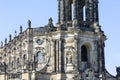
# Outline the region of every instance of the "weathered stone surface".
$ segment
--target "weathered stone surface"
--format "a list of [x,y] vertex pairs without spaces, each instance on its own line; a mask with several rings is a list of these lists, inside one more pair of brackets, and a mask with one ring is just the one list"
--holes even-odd
[[[52,18],[49,19],[47,25],[42,27],[32,28],[31,27],[31,22],[32,21],[28,20],[28,27],[29,28],[24,31],[22,31],[22,27],[20,27],[20,34],[17,36],[16,34],[14,40],[13,38],[12,40],[10,35],[10,40],[8,43],[6,38],[5,40],[5,46],[1,41],[0,50],[0,80],[20,80],[18,79],[25,80],[119,80],[120,76],[118,67],[117,70],[118,73],[116,77],[113,76],[108,73],[105,68],[104,49],[105,45],[104,44],[105,39],[106,41],[106,37],[99,25],[98,18],[98,0],[58,0],[58,22],[56,26],[53,25]],[[82,15],[85,14],[85,16]],[[73,14],[72,12],[73,9]]]

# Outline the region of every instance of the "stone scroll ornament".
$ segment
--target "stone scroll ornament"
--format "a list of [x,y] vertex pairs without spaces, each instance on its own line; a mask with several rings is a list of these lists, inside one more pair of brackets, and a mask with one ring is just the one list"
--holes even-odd
[[37,60],[37,64],[36,71],[40,71],[45,68],[48,63],[49,63],[50,57],[49,53],[46,53],[45,50],[39,50],[36,55]]

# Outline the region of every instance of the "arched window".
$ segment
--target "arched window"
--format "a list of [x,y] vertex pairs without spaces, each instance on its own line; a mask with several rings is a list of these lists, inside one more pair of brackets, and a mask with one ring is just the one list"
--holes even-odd
[[84,44],[81,48],[81,61],[88,61],[88,53],[87,48]]

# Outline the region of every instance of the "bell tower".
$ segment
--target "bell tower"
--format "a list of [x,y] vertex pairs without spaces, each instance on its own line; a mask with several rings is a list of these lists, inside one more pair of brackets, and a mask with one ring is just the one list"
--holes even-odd
[[69,23],[73,21],[77,21],[77,24],[75,24],[80,26],[78,27],[83,27],[83,25],[87,25],[84,27],[91,27],[89,26],[95,22],[99,23],[98,10],[98,0],[58,0],[58,23],[62,23],[66,22]]
[[61,50],[60,56],[65,56],[61,58],[57,60],[62,62],[59,64],[62,68],[60,69],[64,71],[62,72],[65,72],[64,76],[66,76],[66,78],[62,76],[60,77],[66,80],[68,79],[73,80],[99,80],[105,79],[105,68],[104,49],[105,45],[104,43],[106,39],[106,37],[104,33],[101,29],[101,27],[99,24],[98,4],[98,0],[58,0],[58,23],[57,27],[59,32],[60,32],[57,37],[59,36],[61,41],[62,40],[65,42],[58,45],[61,45],[61,48],[58,50],[62,49]]
[[[107,39],[99,24],[98,7],[98,0],[58,0],[58,19],[57,25],[55,25],[54,27],[52,18],[48,19],[48,24],[42,27],[40,27],[32,28],[31,22],[32,21],[28,20],[28,28],[24,31],[22,31],[22,26],[20,26],[20,35],[14,35],[16,36],[12,39],[10,34],[9,41],[8,43],[6,38],[5,41],[5,45],[1,41],[0,51],[0,55],[1,59],[3,59],[1,63],[0,64],[0,79],[15,80],[21,79],[24,80],[120,80],[120,67],[117,67],[117,73],[116,77],[111,76],[106,70],[105,67],[105,59],[104,54],[105,40]],[[5,67],[8,66],[9,64],[9,67]]]

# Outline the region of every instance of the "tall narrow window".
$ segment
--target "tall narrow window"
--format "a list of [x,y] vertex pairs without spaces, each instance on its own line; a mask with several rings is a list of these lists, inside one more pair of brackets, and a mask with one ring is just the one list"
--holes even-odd
[[86,21],[86,7],[84,5],[83,10],[83,20]]
[[74,6],[75,5],[71,4],[72,8],[72,21],[74,17]]
[[81,61],[88,61],[88,53],[87,55],[88,51],[87,53],[87,47],[83,45],[81,48]]

